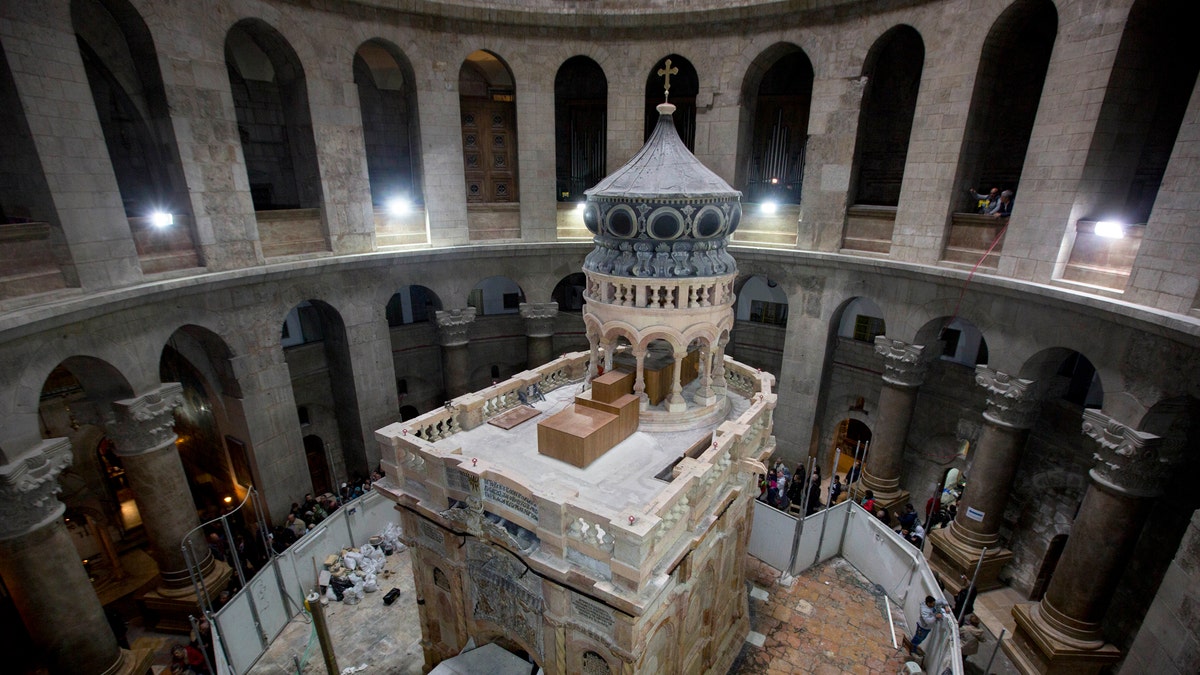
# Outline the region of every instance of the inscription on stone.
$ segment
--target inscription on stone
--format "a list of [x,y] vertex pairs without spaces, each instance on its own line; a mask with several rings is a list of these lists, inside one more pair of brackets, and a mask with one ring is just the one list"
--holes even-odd
[[518,492],[502,484],[492,480],[484,479],[483,484],[483,497],[485,501],[500,505],[516,513],[522,514],[534,522],[538,522],[538,515],[537,504]]
[[447,468],[447,482],[450,489],[470,494],[471,490],[470,481],[468,475],[464,471],[454,468]]
[[444,551],[445,534],[440,528],[426,521],[423,520],[419,522],[419,533],[422,539],[432,547],[440,551]]
[[615,622],[611,610],[578,596],[572,597],[572,607],[579,616],[591,623],[604,628],[610,632]]

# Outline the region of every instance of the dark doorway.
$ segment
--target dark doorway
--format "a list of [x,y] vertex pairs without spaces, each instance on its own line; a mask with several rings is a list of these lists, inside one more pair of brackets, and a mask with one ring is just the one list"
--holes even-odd
[[1052,576],[1064,550],[1068,535],[1060,534],[1052,538],[1042,561],[1029,596],[1029,600],[1034,601],[1042,600]]
[[303,438],[304,447],[312,483],[313,494],[324,494],[332,491],[332,483],[330,478],[324,443],[321,438],[315,435],[308,435]]

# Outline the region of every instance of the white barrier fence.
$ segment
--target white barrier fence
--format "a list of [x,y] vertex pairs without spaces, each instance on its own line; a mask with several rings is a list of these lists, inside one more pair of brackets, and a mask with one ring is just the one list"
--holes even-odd
[[245,675],[291,619],[302,611],[304,594],[316,587],[318,572],[329,555],[339,553],[342,549],[362,546],[372,536],[381,534],[391,522],[399,526],[399,516],[394,503],[374,492],[370,492],[335,511],[262,569],[226,605],[213,615],[213,627],[220,638],[222,649],[232,672],[238,675]]
[[[893,604],[901,608],[909,626],[915,626],[925,597],[932,596],[940,601],[946,600],[922,553],[857,504],[845,502],[800,520],[760,501],[754,501],[755,511],[748,552],[774,568],[796,575],[810,567],[840,555],[873,583],[882,588]],[[922,644],[925,672],[940,675],[964,675],[956,621],[949,619],[937,622],[934,629]],[[801,529],[792,564],[794,533],[798,525]]]

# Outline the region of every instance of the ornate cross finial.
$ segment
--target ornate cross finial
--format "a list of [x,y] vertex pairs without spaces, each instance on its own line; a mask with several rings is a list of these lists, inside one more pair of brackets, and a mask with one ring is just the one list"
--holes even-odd
[[670,79],[671,75],[679,74],[679,69],[676,67],[673,68],[671,59],[667,59],[664,64],[663,68],[658,69],[657,74],[664,77],[664,101],[669,100]]

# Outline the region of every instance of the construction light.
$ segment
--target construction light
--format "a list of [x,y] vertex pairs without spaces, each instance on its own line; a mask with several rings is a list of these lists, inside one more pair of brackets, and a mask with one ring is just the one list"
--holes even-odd
[[765,201],[760,206],[760,212],[764,214],[770,215],[776,213],[778,208],[778,204],[774,201]]
[[1125,233],[1125,225],[1117,221],[1100,221],[1095,224],[1095,234],[1101,237],[1118,239],[1124,237]]
[[390,215],[399,216],[405,215],[410,212],[412,207],[411,203],[408,199],[401,197],[395,197],[387,201],[386,208]]
[[151,224],[155,227],[161,229],[173,225],[173,214],[160,211],[155,211],[150,215]]

